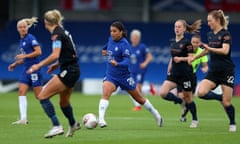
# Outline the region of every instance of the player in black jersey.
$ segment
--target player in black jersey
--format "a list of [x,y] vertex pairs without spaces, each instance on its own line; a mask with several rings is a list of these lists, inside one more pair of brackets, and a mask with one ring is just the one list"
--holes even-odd
[[[73,91],[74,84],[76,83],[79,78],[80,74],[80,69],[78,63],[78,58],[72,38],[69,32],[63,28],[62,23],[63,18],[61,14],[58,10],[50,10],[45,13],[44,18],[45,28],[51,33],[52,47],[52,53],[46,58],[39,63],[34,65],[30,69],[29,67],[28,73],[31,73],[46,65],[51,64],[47,72],[49,73],[56,69],[59,65],[60,69],[59,74],[53,76],[44,87],[40,93],[38,97],[43,108],[48,117],[52,120],[53,128],[43,137],[50,138],[54,136],[59,135],[64,133],[63,129],[56,115],[53,104],[49,100],[53,95],[58,94],[60,95],[60,106],[63,113],[68,120],[70,126],[68,131],[65,137],[71,137],[74,131],[80,129],[80,125],[79,122],[76,122],[73,114],[73,110],[70,103],[70,98]],[[52,64],[52,62],[56,62]]]
[[[198,126],[198,122],[196,106],[194,102],[193,101],[192,89],[193,89],[194,78],[193,69],[191,65],[190,60],[192,58],[193,54],[193,47],[190,40],[184,37],[184,33],[187,32],[192,33],[197,32],[200,27],[201,23],[201,20],[199,20],[195,21],[192,25],[188,25],[186,21],[181,19],[175,22],[175,26],[174,28],[176,37],[175,38],[171,40],[170,49],[171,47],[171,54],[172,58],[170,59],[171,65],[171,67],[168,72],[167,81],[166,79],[161,87],[160,94],[160,95],[163,99],[167,100],[172,101],[179,104],[184,105],[189,109],[192,115],[192,122],[190,126],[191,128],[195,128]],[[170,91],[178,86],[179,85],[183,87],[184,101],[183,100],[172,93]]]
[[[209,53],[210,55],[210,70],[204,80],[200,83],[198,91],[198,96],[203,99],[207,99],[208,100],[213,99],[221,101],[221,102],[224,107],[230,121],[229,132],[235,132],[236,130],[235,115],[235,111],[234,107],[231,102],[232,95],[233,91],[234,81],[234,65],[231,59],[231,47],[232,43],[230,34],[227,30],[228,22],[228,17],[224,15],[223,10],[214,10],[209,13],[207,18],[208,24],[212,31],[210,31],[207,35],[208,40],[208,44],[203,44],[204,50],[203,52],[196,56],[195,56],[193,60],[198,58]],[[218,86],[218,85],[222,85],[221,86],[223,93],[222,95],[216,94],[210,91]]]

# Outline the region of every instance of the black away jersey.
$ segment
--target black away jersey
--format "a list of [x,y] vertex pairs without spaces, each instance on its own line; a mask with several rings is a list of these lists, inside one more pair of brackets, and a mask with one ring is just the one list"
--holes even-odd
[[53,42],[56,41],[60,41],[61,45],[61,49],[60,56],[58,60],[59,60],[60,66],[65,66],[71,64],[76,64],[78,60],[78,58],[76,52],[75,46],[73,42],[72,38],[69,32],[58,26],[58,27],[55,28],[52,34],[52,38],[51,36]]
[[216,48],[222,48],[223,43],[229,44],[230,45],[230,49],[227,55],[217,54],[218,53],[209,52],[210,54],[210,71],[223,71],[230,70],[234,69],[234,65],[231,59],[231,49],[232,41],[231,36],[228,30],[222,29],[222,30],[215,34],[212,31],[207,34],[208,44],[209,47]]
[[177,42],[175,41],[177,40],[173,39],[170,42],[171,53],[172,59],[172,67],[171,74],[176,75],[185,75],[189,73],[193,73],[193,70],[191,65],[190,65],[186,62],[180,62],[178,63],[174,62],[173,58],[176,56],[181,57],[187,57],[189,53],[193,53],[193,47],[189,39],[185,38],[183,38]]

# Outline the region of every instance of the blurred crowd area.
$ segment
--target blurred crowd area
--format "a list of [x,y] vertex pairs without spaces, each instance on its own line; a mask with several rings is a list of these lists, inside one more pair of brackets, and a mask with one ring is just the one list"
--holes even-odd
[[205,20],[207,12],[213,9],[221,9],[225,11],[231,18],[231,22],[236,23],[240,23],[239,15],[240,9],[240,0],[9,0],[5,1],[0,1],[0,21],[3,26],[5,22],[11,20],[15,20],[23,17],[27,17],[36,16],[41,18],[46,10],[53,9],[58,9],[62,11],[64,16],[66,20],[83,21],[109,21],[118,20],[134,22],[171,22],[178,18],[185,18],[190,21],[192,21],[198,18]]

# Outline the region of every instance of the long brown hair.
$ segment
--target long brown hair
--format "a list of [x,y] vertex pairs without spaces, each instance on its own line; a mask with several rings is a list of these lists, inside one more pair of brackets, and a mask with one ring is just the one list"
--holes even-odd
[[190,25],[186,22],[187,21],[183,19],[180,19],[176,21],[180,21],[186,29],[186,32],[188,32],[192,34],[198,32],[199,32],[199,30],[201,27],[201,19],[196,20],[192,25]]

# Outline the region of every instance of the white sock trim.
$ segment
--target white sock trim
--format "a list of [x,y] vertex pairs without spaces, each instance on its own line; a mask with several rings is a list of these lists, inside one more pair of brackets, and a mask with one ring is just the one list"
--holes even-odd
[[99,103],[99,122],[104,121],[106,121],[104,119],[106,110],[107,110],[109,104],[109,100],[103,99],[101,99]]
[[20,118],[22,120],[27,120],[27,97],[25,96],[19,96],[19,104]]

